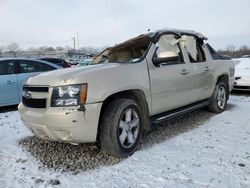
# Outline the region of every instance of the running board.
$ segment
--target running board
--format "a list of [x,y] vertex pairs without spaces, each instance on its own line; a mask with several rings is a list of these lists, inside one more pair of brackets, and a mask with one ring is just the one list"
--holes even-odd
[[189,112],[194,111],[200,108],[207,106],[209,104],[209,100],[207,99],[205,100],[204,100],[197,102],[194,103],[183,107],[178,108],[174,110],[169,111],[155,115],[150,117],[151,124],[157,124],[165,121],[179,116]]

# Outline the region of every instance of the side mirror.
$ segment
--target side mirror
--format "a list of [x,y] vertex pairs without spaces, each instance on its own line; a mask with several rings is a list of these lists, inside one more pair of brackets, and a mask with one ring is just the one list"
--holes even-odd
[[153,62],[155,66],[158,66],[163,63],[173,62],[177,62],[179,59],[178,53],[177,55],[175,52],[171,51],[165,51],[163,52],[159,52],[161,53],[157,56],[159,57],[153,57]]

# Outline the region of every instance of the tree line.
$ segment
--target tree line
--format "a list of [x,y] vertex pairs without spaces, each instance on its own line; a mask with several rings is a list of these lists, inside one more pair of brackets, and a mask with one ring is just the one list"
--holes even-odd
[[[103,50],[106,47],[101,48],[89,47],[82,47],[74,51],[74,49],[69,46],[59,46],[55,47],[47,46],[42,46],[37,48],[31,47],[26,50],[22,50],[18,44],[18,43],[13,42],[5,47],[0,47],[0,57],[7,53],[16,56],[21,53],[30,53],[40,55],[46,54],[50,52],[58,52],[69,53],[78,52],[88,54],[96,54]],[[219,49],[217,52],[221,55],[225,55],[229,56],[233,58],[239,58],[243,56],[244,55],[250,55],[250,47],[246,45],[243,45],[238,48],[234,45],[229,45],[224,49]]]
[[75,50],[69,46],[59,46],[55,47],[47,46],[43,46],[35,48],[36,47],[31,47],[25,50],[24,50],[20,47],[18,43],[14,42],[4,47],[2,46],[0,46],[0,57],[5,55],[8,54],[9,54],[15,57],[19,55],[24,53],[37,54],[38,56],[43,55],[49,53],[54,53],[52,52],[61,53],[71,53],[78,52],[86,54],[96,54],[100,52],[103,48],[97,48],[88,46],[86,47],[82,47],[76,50]]
[[219,49],[217,52],[221,55],[225,55],[229,56],[233,58],[239,58],[243,56],[244,55],[250,55],[250,47],[246,45],[243,45],[238,48],[234,45],[229,45],[224,49]]

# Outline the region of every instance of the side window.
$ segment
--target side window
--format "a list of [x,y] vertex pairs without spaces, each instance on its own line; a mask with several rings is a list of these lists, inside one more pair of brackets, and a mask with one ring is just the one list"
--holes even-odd
[[0,64],[0,75],[7,75],[14,74],[15,72],[15,63],[12,61],[1,61]]
[[21,62],[20,60],[20,72],[23,73],[27,73],[38,72],[42,72],[43,70],[41,63],[33,61],[26,61],[22,60]]
[[42,70],[45,71],[55,70],[57,68],[55,68],[51,66],[46,64],[42,64]]
[[184,63],[182,52],[180,48],[179,41],[180,40],[176,39],[176,36],[172,34],[167,34],[169,35],[162,35],[156,45],[157,45],[157,49],[154,56],[161,60],[163,62],[159,63],[162,65],[177,64]]
[[222,59],[220,55],[213,49],[211,45],[207,43],[206,46],[209,51],[211,55],[213,60],[218,60]]
[[193,63],[203,62],[207,59],[205,59],[205,54],[203,49],[202,46],[201,42],[198,40],[193,36],[189,36],[184,35],[182,38],[181,43],[186,50],[187,51],[190,62]]

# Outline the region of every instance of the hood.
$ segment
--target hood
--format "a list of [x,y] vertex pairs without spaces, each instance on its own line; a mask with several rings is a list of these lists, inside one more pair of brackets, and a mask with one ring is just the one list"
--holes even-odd
[[94,72],[98,72],[100,70],[113,67],[118,65],[118,63],[109,63],[107,64],[101,64],[88,66],[80,67],[69,68],[61,69],[53,71],[42,73],[33,77],[31,77],[27,80],[25,84],[30,85],[37,85],[52,86],[65,85],[70,84],[72,80],[76,77],[83,75],[86,73]]

